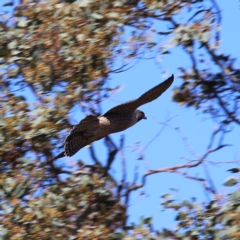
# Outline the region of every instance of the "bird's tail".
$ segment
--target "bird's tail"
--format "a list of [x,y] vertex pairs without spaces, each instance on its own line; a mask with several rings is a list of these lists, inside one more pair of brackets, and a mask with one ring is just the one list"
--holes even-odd
[[66,156],[64,151],[62,152],[55,157],[50,160],[51,162],[59,158],[65,157]]
[[78,133],[77,134],[73,134],[68,136],[65,143],[65,152],[66,156],[71,156],[75,154],[77,152],[82,148],[88,145],[89,145],[89,143],[88,138],[87,138],[82,135]]

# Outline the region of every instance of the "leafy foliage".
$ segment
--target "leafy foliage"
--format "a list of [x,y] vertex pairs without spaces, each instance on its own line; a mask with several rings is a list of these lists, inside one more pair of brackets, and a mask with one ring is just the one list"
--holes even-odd
[[18,166],[22,172],[12,171],[14,177],[7,174],[1,174],[0,184],[1,188],[1,196],[6,200],[1,202],[0,209],[5,212],[1,219],[2,225],[1,234],[5,233],[7,239],[43,239],[81,239],[103,239],[114,231],[114,229],[120,226],[121,220],[125,218],[125,210],[112,194],[110,182],[103,178],[98,178],[97,169],[87,170],[81,175],[71,175],[63,181],[54,181],[49,179],[49,175],[45,175],[45,169],[37,170],[37,165],[33,163],[22,163]]
[[218,196],[219,197],[208,203],[198,204],[194,198],[191,202],[185,201],[178,203],[173,199],[169,199],[171,195],[167,198],[163,198],[162,206],[167,210],[172,209],[177,212],[176,220],[178,223],[174,231],[165,229],[165,233],[168,234],[163,237],[172,237],[178,239],[239,239],[240,236],[239,233],[240,226],[239,226],[240,200],[240,193],[238,189],[234,190],[227,198]]

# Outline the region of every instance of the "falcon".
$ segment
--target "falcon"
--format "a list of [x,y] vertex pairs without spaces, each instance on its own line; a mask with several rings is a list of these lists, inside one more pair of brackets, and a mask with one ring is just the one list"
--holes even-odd
[[134,125],[138,122],[143,119],[147,119],[144,112],[138,109],[137,108],[158,98],[164,92],[168,89],[174,80],[174,76],[173,75],[163,82],[146,92],[138,98],[134,100],[124,103],[114,107],[108,111],[104,114],[98,117],[93,115],[89,115],[82,120],[75,126],[67,137],[65,141],[64,152],[61,153],[56,157],[52,160],[62,157],[67,156],[72,156],[76,153],[82,148],[90,144],[95,141],[99,140],[110,134],[123,131],[130,127]]

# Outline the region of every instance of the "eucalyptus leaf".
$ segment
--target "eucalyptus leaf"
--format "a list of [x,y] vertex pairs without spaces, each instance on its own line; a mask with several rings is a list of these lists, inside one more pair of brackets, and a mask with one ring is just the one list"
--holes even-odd
[[228,171],[234,173],[238,173],[240,170],[239,168],[232,168],[227,170]]
[[15,49],[17,47],[18,43],[18,41],[16,40],[11,41],[13,42],[8,43],[8,49]]
[[238,178],[234,177],[230,177],[225,181],[224,185],[227,186],[233,186],[237,184],[238,182]]
[[29,21],[29,20],[22,18],[17,22],[18,27],[26,27],[28,25]]
[[91,16],[96,19],[102,19],[104,17],[100,14],[96,13],[92,13]]
[[10,231],[6,228],[5,228],[1,223],[0,228],[0,237],[2,235],[3,236],[5,235]]

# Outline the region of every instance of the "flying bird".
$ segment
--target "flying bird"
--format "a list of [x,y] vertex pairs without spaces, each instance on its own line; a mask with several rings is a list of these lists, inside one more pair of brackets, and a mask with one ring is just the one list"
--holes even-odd
[[140,106],[152,101],[159,97],[160,95],[168,89],[174,80],[174,76],[168,77],[168,79],[151,89],[136,99],[119,105],[111,109],[104,114],[98,117],[93,115],[89,115],[82,120],[75,126],[67,137],[65,141],[64,151],[51,160],[66,156],[72,156],[82,148],[90,144],[95,141],[99,140],[110,134],[123,131],[132,126],[141,120],[146,118],[145,113],[136,108]]

